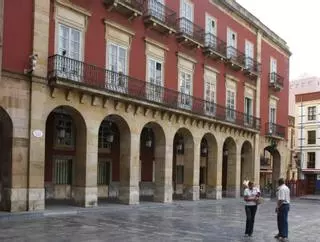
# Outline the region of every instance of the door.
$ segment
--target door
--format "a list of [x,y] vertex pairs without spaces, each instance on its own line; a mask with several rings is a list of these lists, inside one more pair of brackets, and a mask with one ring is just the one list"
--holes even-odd
[[274,107],[270,107],[269,120],[269,133],[271,134],[275,134],[276,132],[276,125],[275,127],[276,119],[276,108]]
[[181,14],[180,27],[182,31],[183,32],[188,35],[192,36],[193,34],[193,5],[187,0],[181,0]]
[[232,90],[227,90],[227,120],[232,121],[236,120],[235,119],[235,92]]
[[237,36],[235,32],[228,28],[227,33],[227,58],[235,58],[237,55],[236,51],[237,47]]
[[191,74],[189,73],[184,72],[180,72],[180,93],[181,91],[180,98],[180,107],[186,109],[191,109],[192,103],[191,97],[192,93],[192,85]]
[[126,92],[128,84],[128,79],[126,75],[127,69],[126,65],[127,61],[127,49],[118,45],[111,43],[109,43],[108,48],[108,68],[106,68],[110,71],[107,73],[108,78],[107,79],[107,88],[119,92]]
[[164,22],[165,20],[165,9],[164,0],[149,0],[149,14],[161,21]]
[[59,24],[58,54],[62,56],[58,60],[57,67],[58,71],[58,75],[65,78],[76,81],[81,81],[82,71],[82,65],[80,61],[82,57],[81,50],[81,31],[67,26],[62,24]]
[[313,194],[315,194],[316,185],[317,175],[315,174],[306,174],[308,175],[304,175],[306,176],[307,184],[306,192],[308,195]]
[[252,116],[253,112],[252,103],[252,99],[247,97],[245,97],[245,105],[244,109],[245,115],[245,123],[248,124],[252,124]]
[[254,47],[252,42],[251,44],[251,42],[246,40],[245,45],[245,55],[246,59],[245,59],[246,61],[245,62],[246,68],[251,69],[253,69],[254,65],[253,61],[254,59],[254,49],[253,51]]
[[205,102],[206,100],[205,106],[205,110],[206,114],[213,115],[215,114],[215,107],[216,99],[215,101],[216,84],[215,79],[211,77],[205,76]]
[[208,15],[206,15],[206,33],[205,42],[206,46],[210,46],[212,48],[216,49],[217,44],[216,35],[217,31],[216,20],[212,17]]
[[149,84],[147,86],[147,98],[154,101],[161,102],[162,101],[163,93],[163,88],[162,90],[163,84],[162,63],[158,61],[149,58],[148,63],[148,75],[147,79]]

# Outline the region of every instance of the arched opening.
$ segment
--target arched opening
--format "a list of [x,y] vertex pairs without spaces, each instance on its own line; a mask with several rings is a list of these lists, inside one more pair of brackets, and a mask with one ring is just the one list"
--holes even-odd
[[49,115],[46,122],[45,156],[45,201],[46,205],[55,204],[84,205],[83,190],[85,186],[86,172],[86,127],[84,119],[78,111],[71,107],[67,106],[61,106],[54,109]]
[[279,151],[273,146],[269,146],[265,148],[264,147],[263,153],[260,157],[260,186],[262,190],[263,190],[265,194],[268,194],[275,191],[277,187],[277,182],[281,175],[281,157]]
[[164,192],[165,178],[165,145],[165,136],[164,132],[162,128],[158,123],[151,122],[146,124],[142,130],[140,137],[140,200],[148,200],[159,201],[164,202],[164,198],[165,196]]
[[245,141],[242,146],[241,151],[241,176],[240,174],[241,179],[240,188],[241,194],[243,194],[243,181],[246,180],[254,181],[254,161],[253,157],[254,157],[253,153],[253,149],[251,144],[249,141]]
[[193,172],[195,167],[194,166],[194,143],[192,135],[190,131],[184,128],[180,128],[176,133],[174,137],[173,148],[173,199],[193,199],[195,195],[194,176]]
[[204,135],[201,141],[200,150],[200,172],[199,176],[200,192],[200,198],[217,198],[217,192],[216,194],[217,186],[217,143],[215,138],[212,134],[208,133]]
[[10,211],[11,207],[11,203],[9,193],[10,195],[10,189],[12,185],[12,148],[13,126],[12,121],[9,115],[4,109],[0,107],[0,210]]
[[237,176],[236,171],[237,173],[237,169],[236,144],[232,137],[228,137],[225,141],[223,145],[223,154],[222,175],[222,196],[225,197],[232,197],[236,196],[237,184]]
[[127,201],[127,191],[122,187],[128,187],[130,172],[129,166],[130,158],[130,131],[127,122],[121,117],[117,115],[108,115],[101,123],[99,128],[98,145],[98,166],[97,171],[98,199],[99,203],[105,200],[112,201],[117,201],[121,200],[125,202]]

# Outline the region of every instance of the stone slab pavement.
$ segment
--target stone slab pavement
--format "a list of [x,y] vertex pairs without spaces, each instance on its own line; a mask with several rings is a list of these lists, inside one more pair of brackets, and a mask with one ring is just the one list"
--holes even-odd
[[[159,242],[180,241],[215,241],[219,242],[230,241],[266,242],[278,241],[272,237],[277,231],[276,222],[275,205],[275,201],[267,201],[259,207],[256,218],[254,234],[252,238],[244,238],[245,215],[243,202],[235,199],[225,199],[220,201],[210,200],[203,200],[195,202],[189,201],[176,201],[172,204],[166,205],[155,203],[143,203],[133,206],[109,204],[97,209],[69,209],[53,208],[48,210],[41,216],[32,216],[27,219],[24,217],[12,219],[0,219],[0,242],[11,241],[18,242],[26,241],[39,242],[46,241],[50,242],[67,241],[81,242],[85,241],[96,242],[109,241],[113,242],[122,241],[128,242],[145,241]],[[291,242],[309,241],[314,242],[320,241],[319,225],[320,221],[320,201],[293,200],[289,214],[289,237]]]

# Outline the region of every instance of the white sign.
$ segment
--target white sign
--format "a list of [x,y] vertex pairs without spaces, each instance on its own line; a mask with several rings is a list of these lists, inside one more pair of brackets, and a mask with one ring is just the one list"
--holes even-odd
[[43,132],[40,130],[34,130],[33,133],[34,136],[38,138],[42,137],[43,136]]
[[317,178],[317,180],[320,180],[320,175],[318,173]]

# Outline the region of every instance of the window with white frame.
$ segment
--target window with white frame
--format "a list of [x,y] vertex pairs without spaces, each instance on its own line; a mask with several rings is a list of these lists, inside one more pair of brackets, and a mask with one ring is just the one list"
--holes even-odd
[[237,47],[237,33],[232,30],[233,29],[228,28],[227,31],[227,58],[236,58],[237,56],[237,51],[236,53]]
[[277,79],[277,60],[275,58],[271,57],[270,58],[270,83],[275,83]]
[[245,97],[244,107],[245,119],[245,123],[248,124],[252,124],[253,106],[253,101],[251,97]]
[[62,157],[60,158],[55,158],[54,161],[54,184],[59,185],[71,185],[72,183],[72,158]]
[[205,73],[205,112],[210,115],[214,115],[215,114],[216,96],[216,73],[212,73],[212,75],[206,75]]
[[180,14],[181,18],[180,23],[180,29],[185,33],[191,35],[193,34],[193,3],[188,0],[181,0],[180,2],[181,6],[180,7]]
[[217,41],[216,37],[217,33],[217,23],[216,19],[211,16],[207,14],[206,15],[206,23],[205,32],[206,30],[205,42],[206,46],[210,46],[212,48],[216,49],[217,45]]
[[235,104],[235,100],[236,96],[235,91],[231,89],[227,89],[226,97],[227,115],[227,119],[232,121],[235,120],[235,108],[236,108]]
[[316,106],[310,106],[312,107],[308,107],[308,121],[316,120]]
[[68,115],[62,114],[55,114],[55,133],[54,131],[55,146],[60,147],[72,147],[74,146],[75,138],[73,123],[73,122],[72,118]]
[[165,5],[164,0],[149,0],[148,4],[149,8],[149,14],[161,21],[165,21]]
[[82,32],[79,30],[68,26],[63,24],[58,24],[58,54],[62,56],[58,58],[57,68],[59,75],[72,80],[79,81],[81,80],[82,70],[81,57],[82,59],[81,46],[81,42]]
[[252,69],[254,66],[254,62],[253,64],[254,58],[254,47],[253,43],[247,40],[245,42],[245,67],[249,69]]
[[191,109],[192,105],[192,77],[191,73],[187,72],[182,70],[181,72],[180,70],[180,101],[179,99],[180,106],[181,108],[190,109]]
[[162,101],[163,93],[163,66],[162,62],[156,60],[151,58],[148,58],[147,65],[148,70],[147,71],[147,79],[148,83],[147,90],[147,96],[149,100],[160,102]]
[[107,83],[107,87],[112,90],[122,92],[126,92],[128,84],[128,79],[126,75],[127,71],[127,48],[119,45],[115,43],[110,42],[107,46],[108,65],[107,69],[109,70],[108,74]]
[[317,152],[308,152],[307,155],[307,160],[308,158],[307,165],[307,169],[315,169],[316,153]]
[[97,183],[99,186],[104,185],[110,185],[110,184],[112,177],[112,170],[111,161],[109,160],[99,160],[98,163],[98,170]]

